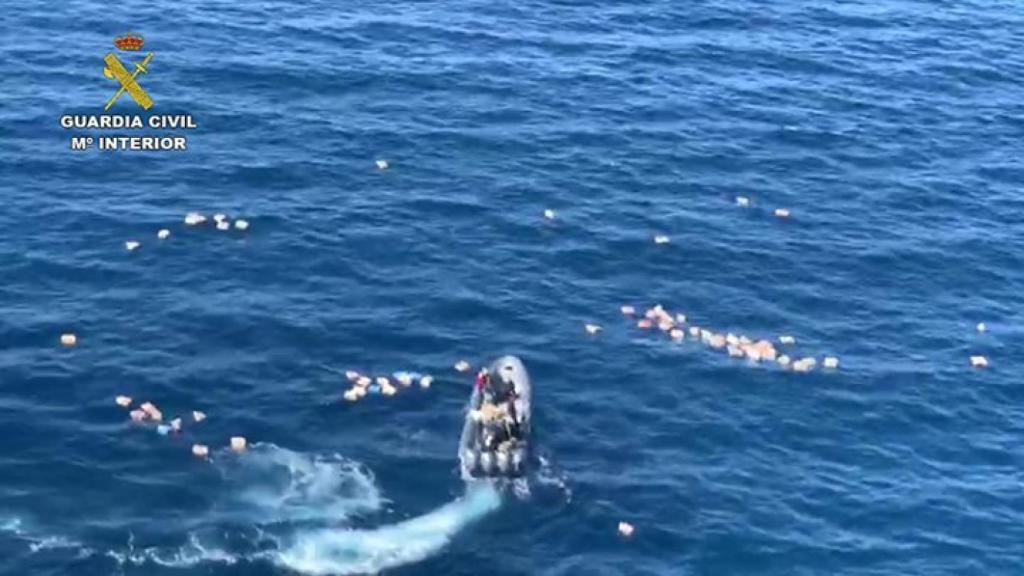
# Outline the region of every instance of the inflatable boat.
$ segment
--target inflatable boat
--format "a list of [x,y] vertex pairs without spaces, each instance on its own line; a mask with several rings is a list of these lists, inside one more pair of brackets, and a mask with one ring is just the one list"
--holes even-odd
[[525,474],[530,452],[531,402],[531,382],[525,367],[519,358],[512,356],[504,356],[493,362],[482,377],[478,376],[478,381],[470,398],[459,446],[459,454],[463,478],[502,477],[516,477]]

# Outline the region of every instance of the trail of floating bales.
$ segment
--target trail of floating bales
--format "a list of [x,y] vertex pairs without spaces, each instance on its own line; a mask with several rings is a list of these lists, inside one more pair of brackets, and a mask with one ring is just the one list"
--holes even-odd
[[[736,196],[734,201],[737,206],[745,208],[751,207],[752,203],[751,198],[744,196]],[[785,219],[790,217],[790,210],[785,208],[777,208],[773,210],[773,215],[781,219]]]
[[[148,401],[140,404],[138,408],[132,409],[133,400],[130,396],[118,395],[114,400],[117,406],[129,410],[129,417],[132,422],[139,425],[150,424],[156,424],[155,429],[158,434],[162,436],[174,435],[183,432],[183,421],[182,417],[177,417],[164,424],[163,419],[163,412],[153,403]],[[244,452],[247,447],[247,438],[240,436],[232,436],[227,444],[236,452]],[[191,453],[198,458],[207,459],[211,450],[206,444],[196,443],[191,447]],[[198,424],[206,419],[206,413],[194,409],[191,413],[193,423]]]
[[384,396],[395,396],[400,388],[409,388],[417,381],[421,389],[429,389],[435,379],[431,376],[411,371],[401,371],[395,372],[391,375],[399,386],[396,386],[388,376],[380,376],[372,377],[353,370],[349,370],[344,373],[351,386],[343,395],[344,399],[350,402],[358,401],[371,394],[380,394]]
[[[213,215],[213,221],[216,229],[222,231],[229,231],[233,228],[238,231],[243,232],[249,229],[250,224],[246,219],[238,218],[232,222],[225,214],[218,213]],[[189,212],[184,219],[184,224],[192,227],[202,225],[208,221],[206,216],[197,212]],[[141,242],[135,239],[124,242],[125,249],[130,252],[134,252],[142,246]],[[156,233],[157,239],[163,241],[171,237],[171,231],[166,228],[162,228]]]
[[[819,364],[815,357],[793,358],[779,350],[770,339],[753,339],[745,335],[717,332],[692,323],[688,324],[686,315],[681,313],[671,313],[659,304],[647,309],[641,317],[636,319],[637,328],[650,331],[656,328],[675,342],[687,341],[687,333],[690,340],[697,341],[711,349],[723,351],[731,358],[747,359],[756,363],[776,363],[780,368],[799,372],[810,372]],[[839,367],[839,359],[834,356],[826,356],[822,362],[823,367],[834,370]],[[796,342],[795,337],[788,335],[778,336],[779,345],[793,346]],[[625,305],[620,308],[622,315],[634,318],[637,314],[635,306]],[[591,325],[587,325],[588,333],[597,333],[591,330]]]

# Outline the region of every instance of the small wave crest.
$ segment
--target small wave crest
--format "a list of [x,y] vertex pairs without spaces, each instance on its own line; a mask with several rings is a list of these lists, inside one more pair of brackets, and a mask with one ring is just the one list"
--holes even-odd
[[139,565],[151,563],[166,567],[177,568],[188,568],[201,563],[210,562],[229,564],[235,564],[242,556],[201,542],[198,536],[194,534],[189,534],[188,542],[181,546],[173,548],[149,547],[140,549],[135,547],[131,537],[124,551],[108,550],[105,555],[120,565],[128,564]]
[[21,517],[12,516],[0,518],[0,532],[8,533],[25,542],[32,554],[47,550],[67,549],[76,550],[78,556],[90,555],[93,551],[76,540],[57,534],[46,534],[38,527],[23,521]]

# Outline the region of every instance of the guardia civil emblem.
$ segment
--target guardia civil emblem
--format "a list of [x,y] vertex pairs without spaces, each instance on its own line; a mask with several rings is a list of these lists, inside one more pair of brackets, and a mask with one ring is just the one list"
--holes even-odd
[[[138,75],[149,73],[147,68],[153,57],[153,53],[149,52],[141,61],[129,62],[135,67],[132,72],[120,61],[115,53],[110,52],[103,58],[106,65],[103,71],[104,75],[109,79],[116,81],[120,86],[111,98],[106,103],[104,110],[109,110],[118,99],[126,92],[135,103],[146,111],[153,105],[152,99],[140,85],[137,80]],[[118,50],[131,53],[138,53],[144,43],[144,38],[138,34],[129,32],[115,38],[113,43]]]

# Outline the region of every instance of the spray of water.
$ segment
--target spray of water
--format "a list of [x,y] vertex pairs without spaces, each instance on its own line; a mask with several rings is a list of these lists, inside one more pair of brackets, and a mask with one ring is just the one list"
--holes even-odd
[[339,523],[359,515],[378,511],[386,501],[380,493],[372,473],[364,467],[339,455],[311,455],[296,452],[267,443],[254,444],[245,454],[235,455],[227,451],[215,460],[225,481],[224,498],[218,505],[215,513],[219,520],[235,523],[258,525],[318,523]]
[[500,506],[500,495],[492,484],[486,483],[469,488],[465,496],[425,514],[403,522],[370,530],[320,530],[297,533],[292,544],[277,555],[277,563],[293,570],[313,575],[332,574],[366,574],[422,560],[434,554],[446,545],[452,537],[466,526]]
[[[423,560],[441,551],[462,529],[499,507],[502,496],[492,483],[468,484],[465,495],[418,517],[372,529],[351,529],[351,519],[381,511],[385,502],[370,470],[338,455],[311,456],[266,444],[258,444],[242,455],[224,452],[213,459],[224,481],[222,498],[194,530],[184,535],[181,545],[137,546],[131,534],[124,549],[109,550],[101,554],[119,564],[150,565],[183,568],[209,563],[267,562],[301,573],[313,575],[373,574],[389,568]],[[56,534],[31,533],[20,518],[0,516],[0,533],[6,532],[29,543],[31,553],[54,548],[75,548],[79,554],[93,555],[92,549]]]
[[220,460],[225,478],[234,485],[241,501],[229,507],[244,511],[247,521],[262,519],[261,524],[282,523],[285,530],[273,538],[277,551],[267,555],[275,564],[306,574],[365,574],[421,560],[439,552],[461,529],[500,506],[500,494],[491,484],[479,484],[468,488],[464,496],[423,515],[402,522],[373,529],[355,530],[339,524],[352,517],[380,510],[384,502],[371,473],[357,464],[339,457],[314,457],[282,449],[272,445],[257,445],[249,452],[234,460],[226,458]]

